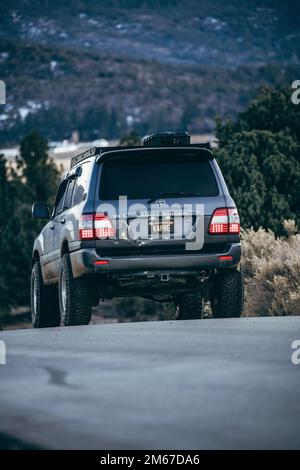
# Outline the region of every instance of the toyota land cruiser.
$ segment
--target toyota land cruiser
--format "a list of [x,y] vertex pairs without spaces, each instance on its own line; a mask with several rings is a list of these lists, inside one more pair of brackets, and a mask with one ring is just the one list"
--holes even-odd
[[32,208],[34,217],[48,219],[47,223],[35,240],[32,257],[31,301],[33,327],[88,324],[91,318],[93,305],[97,305],[100,300],[123,296],[138,296],[159,301],[173,301],[177,319],[202,318],[203,304],[209,300],[213,317],[240,317],[243,307],[243,282],[239,266],[241,257],[240,224],[238,212],[226,186],[223,176],[208,144],[190,144],[188,133],[160,133],[146,138],[141,147],[119,147],[93,148],[73,158],[70,171],[63,177],[59,185],[53,210],[51,216],[47,205],[37,201]]

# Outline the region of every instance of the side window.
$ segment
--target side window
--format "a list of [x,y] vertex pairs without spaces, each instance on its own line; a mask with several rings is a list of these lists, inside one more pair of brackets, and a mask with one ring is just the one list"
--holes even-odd
[[67,180],[63,180],[59,186],[56,198],[55,206],[54,217],[55,217],[60,213],[61,213],[63,209],[64,197],[66,190],[68,181]]
[[78,204],[82,202],[83,198],[87,191],[91,173],[92,168],[92,164],[89,160],[89,162],[84,162],[81,166],[82,169],[81,174],[75,181],[74,191],[73,202],[73,206]]
[[70,180],[68,186],[64,202],[64,210],[70,208],[72,205],[72,200],[73,192],[75,184],[75,180]]

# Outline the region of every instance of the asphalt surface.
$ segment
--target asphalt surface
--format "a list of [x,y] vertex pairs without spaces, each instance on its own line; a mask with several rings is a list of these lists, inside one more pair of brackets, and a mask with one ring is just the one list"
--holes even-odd
[[21,448],[35,447],[61,449],[207,449],[276,448],[300,448],[300,365],[293,365],[291,361],[292,350],[291,343],[300,338],[300,317],[258,318],[119,324],[2,332],[0,337],[7,345],[7,365],[0,365],[0,445],[7,447],[10,439]]

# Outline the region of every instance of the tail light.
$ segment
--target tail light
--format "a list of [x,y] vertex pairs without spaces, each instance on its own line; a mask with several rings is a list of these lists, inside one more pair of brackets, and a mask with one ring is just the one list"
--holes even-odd
[[95,238],[98,239],[112,237],[116,236],[115,235],[115,230],[109,217],[106,214],[98,213],[94,214],[94,220]]
[[232,234],[239,234],[240,232],[240,218],[238,212],[236,208],[228,208],[229,228],[229,233]]
[[80,239],[83,240],[90,240],[94,239],[94,227],[93,220],[94,214],[83,214],[80,221],[79,228]]
[[115,229],[112,223],[107,214],[101,213],[96,213],[92,214],[82,214],[79,229],[80,239],[85,240],[104,239],[115,236]]
[[209,229],[209,234],[240,234],[240,220],[238,212],[236,208],[219,208],[214,211],[210,224]]
[[211,221],[209,228],[209,233],[214,234],[227,234],[228,232],[228,209],[226,208],[221,208],[215,210],[213,215]]

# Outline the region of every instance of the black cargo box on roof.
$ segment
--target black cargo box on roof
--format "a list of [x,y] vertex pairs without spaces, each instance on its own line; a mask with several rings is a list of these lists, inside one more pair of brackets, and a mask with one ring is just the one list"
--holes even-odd
[[166,132],[162,133],[155,133],[151,135],[146,137],[143,141],[143,145],[144,147],[177,146],[185,146],[190,145],[190,135],[186,132]]

